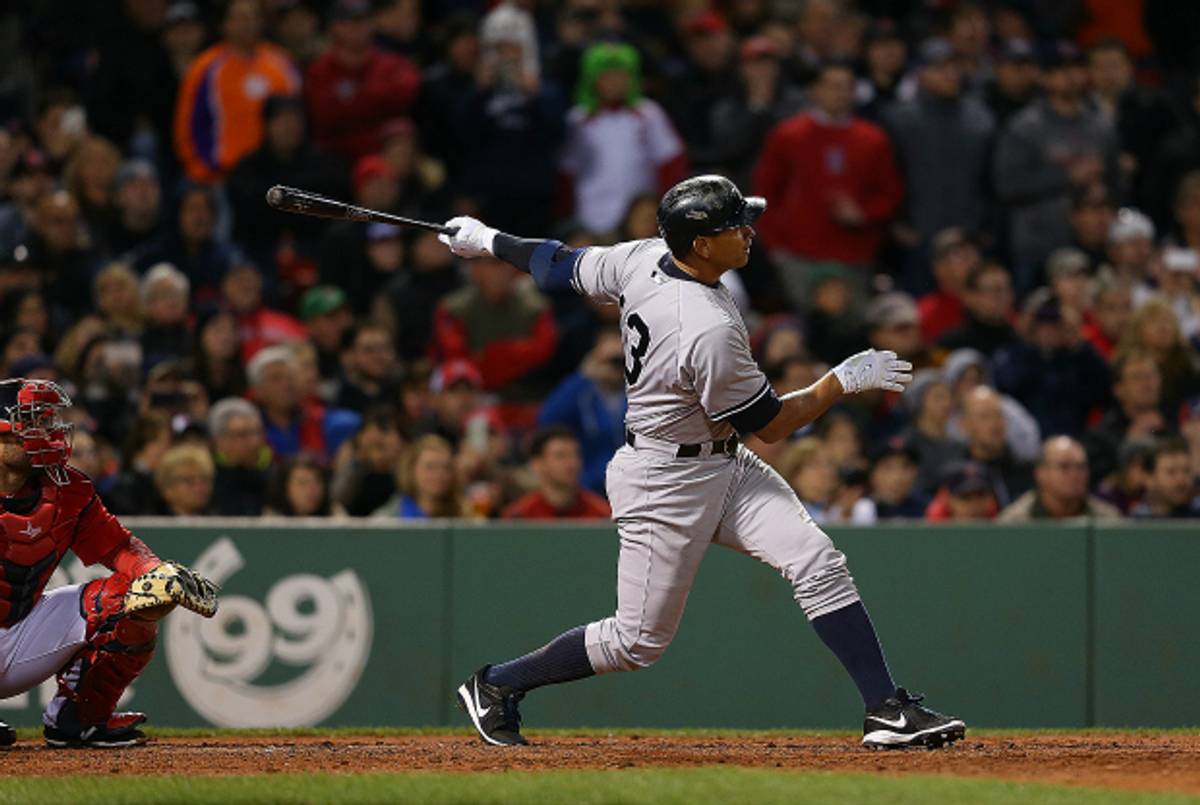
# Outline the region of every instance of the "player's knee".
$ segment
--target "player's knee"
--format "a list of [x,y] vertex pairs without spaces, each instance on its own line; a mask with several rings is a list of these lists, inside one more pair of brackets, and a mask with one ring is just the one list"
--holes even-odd
[[622,653],[626,665],[620,670],[633,671],[648,668],[657,662],[665,653],[667,646],[663,644],[657,644],[642,640],[636,640],[626,647]]
[[804,611],[809,621],[859,600],[859,592],[847,567],[844,555],[834,549],[828,561],[820,568],[794,581],[793,586],[795,599]]
[[653,665],[665,652],[669,641],[657,640],[647,635],[634,632],[625,632],[620,629],[615,618],[609,618],[588,625],[585,634],[585,642],[592,667],[597,674],[636,671]]

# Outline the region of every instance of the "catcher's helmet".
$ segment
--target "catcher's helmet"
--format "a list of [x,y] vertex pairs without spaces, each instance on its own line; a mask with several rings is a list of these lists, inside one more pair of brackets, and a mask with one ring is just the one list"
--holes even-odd
[[53,482],[60,485],[67,483],[66,465],[71,453],[73,425],[63,420],[63,414],[72,404],[70,398],[60,386],[48,380],[14,378],[0,381],[0,432],[14,432],[22,438],[22,445],[33,466],[42,468]]
[[661,199],[656,213],[659,232],[675,257],[682,259],[691,251],[693,241],[697,236],[714,234],[722,230],[753,224],[766,208],[766,199],[757,196],[745,197],[730,179],[717,175],[703,175],[682,181],[668,190]]

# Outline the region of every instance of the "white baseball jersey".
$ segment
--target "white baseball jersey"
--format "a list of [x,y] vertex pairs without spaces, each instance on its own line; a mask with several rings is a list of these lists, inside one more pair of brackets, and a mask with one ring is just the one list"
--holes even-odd
[[735,429],[744,434],[762,428],[778,413],[780,403],[751,353],[747,329],[728,289],[720,283],[707,284],[677,268],[662,238],[625,242],[609,248],[588,248],[576,262],[572,282],[576,291],[602,301],[618,303],[626,355],[627,400],[626,427],[636,434],[682,444],[726,439]]

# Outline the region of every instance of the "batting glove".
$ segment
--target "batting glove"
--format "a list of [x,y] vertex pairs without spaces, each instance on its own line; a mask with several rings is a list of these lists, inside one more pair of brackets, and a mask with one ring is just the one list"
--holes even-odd
[[847,395],[874,389],[902,392],[905,385],[913,379],[911,362],[900,360],[894,351],[869,349],[851,356],[832,369]]
[[453,254],[466,258],[494,255],[492,249],[495,236],[498,234],[498,230],[487,226],[477,219],[466,216],[457,216],[444,223],[446,227],[457,227],[457,231],[451,235],[441,233],[437,240],[449,246]]

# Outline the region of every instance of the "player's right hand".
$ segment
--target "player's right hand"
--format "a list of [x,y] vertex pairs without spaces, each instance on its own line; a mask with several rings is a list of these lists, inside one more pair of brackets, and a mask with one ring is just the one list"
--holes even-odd
[[913,379],[911,362],[899,359],[894,351],[869,349],[851,356],[832,369],[842,386],[845,394],[852,394],[874,389],[902,392],[905,385]]
[[446,221],[444,226],[458,228],[452,235],[440,234],[437,240],[449,246],[453,254],[462,257],[476,257],[493,255],[493,241],[499,230],[487,226],[477,219],[467,216],[458,216]]

